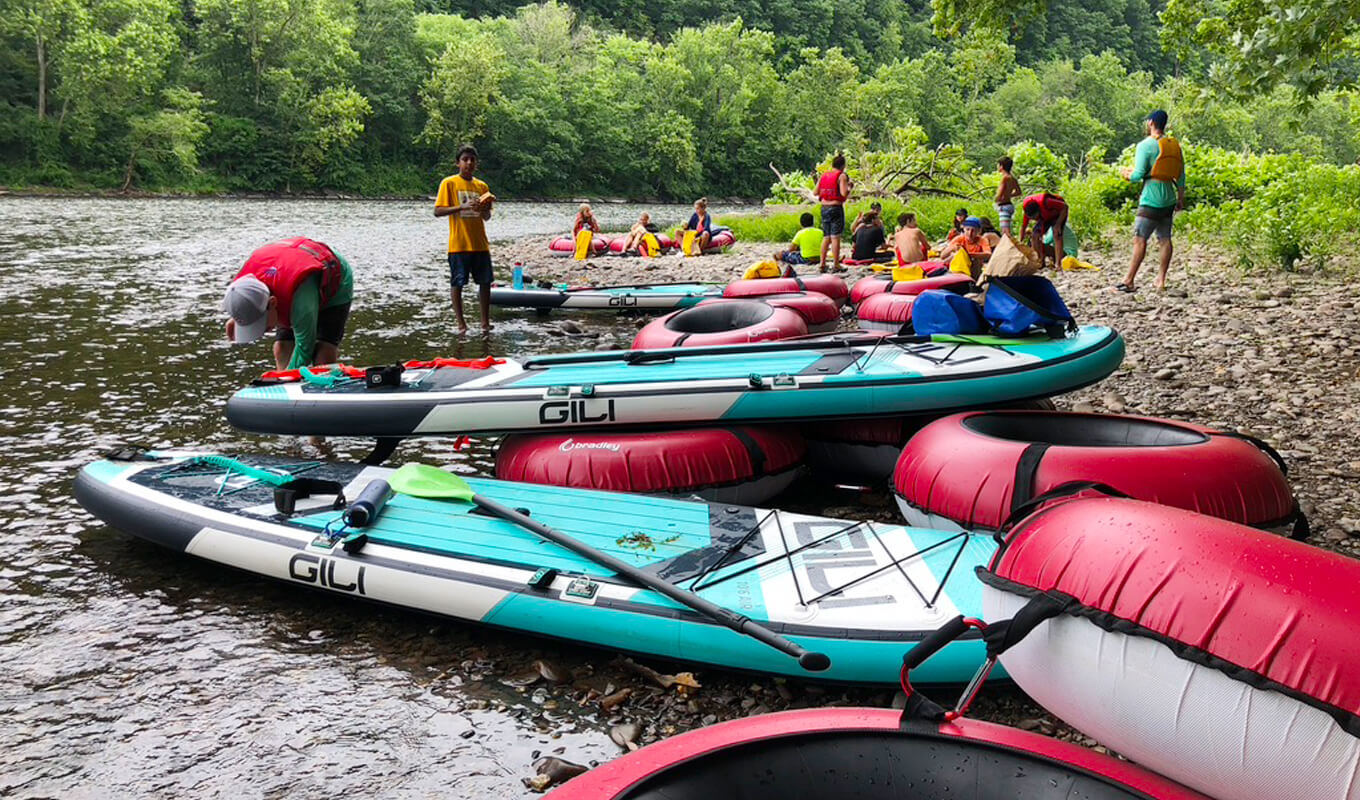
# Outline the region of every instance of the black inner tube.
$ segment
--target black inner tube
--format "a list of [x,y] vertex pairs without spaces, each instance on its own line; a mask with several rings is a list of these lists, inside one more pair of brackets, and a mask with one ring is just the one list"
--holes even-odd
[[699,305],[676,314],[664,323],[667,329],[679,333],[698,334],[724,332],[754,326],[767,320],[774,314],[774,308],[766,303],[755,301],[741,301]]
[[1149,795],[1101,776],[1030,753],[974,740],[886,731],[848,731],[785,736],[731,747],[670,766],[619,795],[618,800],[694,800],[776,798],[817,798],[821,800],[879,799],[944,800],[1071,800],[1125,800]]
[[1210,439],[1198,431],[1170,424],[1115,416],[995,412],[967,417],[963,422],[964,427],[979,434],[1012,441],[1074,447],[1185,446],[1205,443]]

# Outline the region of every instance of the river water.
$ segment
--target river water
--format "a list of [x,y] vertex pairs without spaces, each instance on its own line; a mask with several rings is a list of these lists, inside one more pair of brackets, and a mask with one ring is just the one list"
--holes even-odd
[[[454,336],[443,247],[447,229],[424,202],[30,199],[0,199],[0,594],[0,795],[82,797],[172,796],[520,796],[534,756],[562,749],[572,760],[609,759],[618,753],[591,710],[568,711],[496,678],[498,664],[524,662],[540,652],[581,662],[600,657],[538,640],[350,602],[222,570],[158,548],[93,521],[70,497],[73,472],[124,441],[152,446],[318,455],[307,441],[246,436],[228,427],[221,412],[228,394],[268,366],[268,344],[233,348],[223,340],[220,296],[227,282],[254,246],[285,236],[305,234],[333,245],[355,265],[356,300],[341,358],[351,363],[378,363],[414,357],[517,355],[573,349],[572,343],[520,313],[495,312],[491,338]],[[571,225],[572,205],[503,203],[488,228],[493,239],[555,234]],[[430,441],[403,446],[401,457],[490,471],[489,446]],[[587,323],[603,342],[631,340],[631,321],[597,315]],[[640,209],[606,204],[596,210],[606,228],[625,227]],[[323,455],[356,459],[367,450],[361,441],[332,440]],[[687,208],[652,209],[662,224],[679,219]]]

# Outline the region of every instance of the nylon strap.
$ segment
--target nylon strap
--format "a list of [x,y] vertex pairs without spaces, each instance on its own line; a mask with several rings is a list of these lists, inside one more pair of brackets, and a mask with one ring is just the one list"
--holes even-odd
[[1024,450],[1017,461],[1012,491],[1012,496],[1009,510],[1012,514],[1034,497],[1037,471],[1046,452],[1051,447],[1049,443],[1034,442],[1028,445]]

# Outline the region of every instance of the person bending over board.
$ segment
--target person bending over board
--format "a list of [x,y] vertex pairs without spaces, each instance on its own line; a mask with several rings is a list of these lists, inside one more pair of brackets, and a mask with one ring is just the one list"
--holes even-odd
[[353,272],[347,260],[324,244],[301,236],[264,245],[252,253],[227,289],[222,306],[230,318],[226,324],[226,337],[235,344],[255,342],[269,330],[276,330],[273,352],[277,369],[284,370],[337,361],[353,296]]
[[484,223],[490,219],[495,198],[486,183],[474,177],[479,155],[472,145],[462,145],[457,154],[458,173],[445,178],[440,185],[433,213],[437,217],[449,217],[448,259],[451,289],[451,298],[460,334],[467,331],[462,302],[462,290],[470,277],[477,283],[481,324],[484,334],[492,329],[489,319],[490,293],[493,271],[489,245]]

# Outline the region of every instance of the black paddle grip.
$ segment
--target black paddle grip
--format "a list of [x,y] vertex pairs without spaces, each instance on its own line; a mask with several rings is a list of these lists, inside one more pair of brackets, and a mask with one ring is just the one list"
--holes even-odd
[[931,656],[966,632],[969,627],[963,616],[959,615],[947,622],[938,629],[929,634],[907,652],[903,657],[904,667],[909,670],[917,668]]

